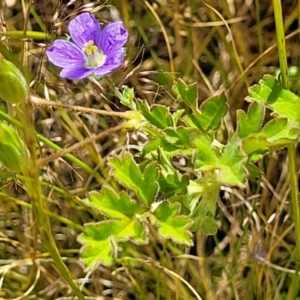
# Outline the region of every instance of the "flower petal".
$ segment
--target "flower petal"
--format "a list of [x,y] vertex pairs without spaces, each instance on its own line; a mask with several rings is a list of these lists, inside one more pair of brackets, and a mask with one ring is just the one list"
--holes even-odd
[[95,69],[95,75],[100,76],[102,76],[110,73],[121,65],[123,61],[125,52],[123,48],[120,48],[122,49],[110,53],[107,57],[105,63],[101,66]]
[[83,65],[75,65],[64,68],[59,75],[64,78],[75,80],[77,80],[85,78],[91,75],[94,71],[94,69],[87,68]]
[[103,52],[108,56],[109,52],[117,50],[121,48],[127,42],[128,36],[128,32],[124,27],[122,22],[121,21],[117,21],[109,24],[104,28],[102,32],[100,44],[98,45]]
[[49,47],[46,53],[50,62],[59,67],[63,67],[63,68],[68,66],[71,64],[84,64],[85,59],[84,55],[76,45],[68,41],[62,40],[56,40],[53,44],[53,45]]
[[93,41],[95,45],[98,45],[100,39],[101,33],[100,24],[91,13],[82,13],[69,22],[69,30],[72,40],[81,48],[83,48],[85,44],[89,41]]

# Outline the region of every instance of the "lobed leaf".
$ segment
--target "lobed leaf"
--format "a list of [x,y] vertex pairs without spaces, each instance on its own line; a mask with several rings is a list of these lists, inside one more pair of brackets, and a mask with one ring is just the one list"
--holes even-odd
[[299,126],[300,122],[300,98],[289,90],[284,89],[274,77],[270,75],[266,75],[262,80],[260,80],[259,84],[254,86],[250,87],[249,92],[249,96],[246,97],[246,100],[250,101],[254,101],[263,102],[281,118],[287,118],[289,122],[296,122]]
[[266,134],[265,135],[268,141],[272,145],[283,145],[288,143],[293,142],[299,138],[300,132],[299,127],[295,127],[293,124],[289,123],[287,119],[279,118],[281,119],[274,119],[270,121],[266,124],[262,130],[262,134]]
[[173,90],[181,101],[185,102],[191,109],[196,110],[198,105],[198,103],[197,105],[198,99],[197,84],[195,83],[191,85],[186,85],[186,83],[184,81],[180,80],[173,86]]
[[85,224],[85,232],[78,237],[79,242],[83,244],[81,251],[82,262],[84,262],[88,269],[94,269],[98,264],[111,265],[113,262],[114,254],[117,250],[117,248],[110,238],[110,237],[116,233],[116,226],[118,226],[119,222],[115,220],[111,220],[98,223]]
[[164,138],[160,137],[156,137],[148,142],[144,147],[143,150],[143,155],[146,157],[151,157],[149,154],[157,151],[157,148],[159,147],[169,156],[167,157],[171,157],[181,152],[181,147],[174,145],[166,141]]
[[193,231],[201,230],[204,234],[208,235],[212,235],[216,234],[218,227],[216,220],[214,218],[215,212],[216,214],[216,202],[217,204],[219,190],[215,190],[215,191],[203,194],[203,196],[200,202],[194,211],[191,215],[191,217],[194,221],[194,223],[191,228],[192,232]]
[[101,193],[95,192],[91,192],[89,199],[93,206],[98,209],[102,213],[111,218],[118,219],[123,219],[130,220],[137,214],[142,214],[146,209],[142,207],[135,202],[136,201],[131,200],[125,192],[122,192],[118,195],[111,189],[107,187],[103,187]]
[[247,115],[244,111],[240,110],[237,111],[237,117],[238,133],[240,138],[244,138],[252,134],[255,134],[260,132],[264,117],[265,111],[265,107],[262,103],[256,102],[254,102],[249,105]]
[[137,104],[138,110],[143,116],[143,117],[153,125],[161,129],[164,129],[168,127],[172,127],[173,125],[173,120],[171,115],[167,107],[159,105],[153,105],[150,109],[146,102],[138,101]]
[[114,175],[123,185],[129,189],[134,191],[142,202],[147,205],[150,205],[155,199],[158,189],[158,185],[157,181],[158,177],[158,173],[157,164],[153,162],[147,165],[142,173],[135,161],[133,159],[131,155],[127,153],[123,158],[116,157],[111,159],[110,163],[114,169]]
[[180,244],[184,244],[189,246],[193,244],[190,231],[187,229],[192,225],[192,220],[186,216],[178,215],[180,208],[180,204],[176,203],[172,204],[167,201],[165,201],[158,205],[158,206],[152,214],[151,213],[150,219],[153,225],[158,227],[158,231],[162,238],[171,239],[175,242]]
[[220,183],[227,185],[233,185],[244,186],[244,183],[246,175],[246,170],[245,166],[247,157],[242,153],[241,142],[238,138],[232,137],[226,146],[224,147],[222,155],[219,161],[218,165],[221,170],[220,175]]
[[195,110],[192,114],[185,116],[184,120],[187,125],[196,128],[200,129],[202,131],[215,130],[219,128],[222,119],[227,111],[227,100],[223,92],[222,94],[212,97],[203,102],[200,108],[201,113]]
[[194,163],[196,168],[199,168],[203,170],[209,170],[214,168],[219,160],[218,155],[217,157],[216,151],[213,147],[211,142],[207,137],[203,136],[197,136],[194,140],[194,144],[196,148],[194,156]]
[[199,133],[194,128],[178,127],[176,128],[167,128],[163,131],[164,139],[169,143],[173,145],[175,145],[179,147],[183,147],[188,148],[192,146],[191,141],[191,134]]
[[157,150],[158,154],[158,161],[160,168],[160,174],[158,182],[159,182],[160,191],[161,193],[170,194],[186,194],[187,190],[187,187],[189,183],[189,178],[186,176],[182,175],[175,169],[174,168],[164,152],[159,148]]
[[243,149],[245,153],[249,156],[250,161],[256,161],[270,149],[275,147],[282,146],[295,141],[299,138],[300,132],[299,128],[292,123],[288,123],[287,119],[280,118],[278,119],[274,119],[268,122],[258,134],[254,134],[247,137],[243,139]]
[[135,218],[131,220],[111,220],[95,223],[85,224],[85,232],[79,236],[78,241],[83,244],[81,251],[83,261],[89,270],[94,269],[99,264],[103,264],[108,266],[112,264],[117,253],[117,241],[126,241],[130,239],[139,244],[147,243],[146,228],[140,221]]

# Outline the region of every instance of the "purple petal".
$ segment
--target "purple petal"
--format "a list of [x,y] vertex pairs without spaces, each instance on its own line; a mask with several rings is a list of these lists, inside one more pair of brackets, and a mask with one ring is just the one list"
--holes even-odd
[[91,13],[82,13],[69,22],[69,31],[72,39],[81,49],[89,40],[93,41],[95,45],[98,45],[100,39],[101,33],[100,24]]
[[127,42],[128,36],[128,32],[124,27],[122,22],[121,21],[117,21],[109,24],[103,29],[101,37],[100,45],[98,45],[103,52],[107,55],[112,51],[115,51],[121,48]]
[[106,59],[105,63],[101,66],[95,69],[95,74],[98,76],[102,76],[110,73],[121,65],[123,61],[125,52],[123,48],[120,48],[122,49],[109,53],[109,54]]
[[53,44],[53,45],[49,47],[46,53],[50,62],[51,62],[55,65],[63,68],[68,66],[71,64],[84,64],[85,59],[84,55],[76,45],[68,41],[62,40],[56,40]]
[[83,65],[74,65],[63,69],[60,74],[61,77],[70,79],[75,80],[77,80],[85,78],[91,75],[94,71],[94,69],[87,68]]

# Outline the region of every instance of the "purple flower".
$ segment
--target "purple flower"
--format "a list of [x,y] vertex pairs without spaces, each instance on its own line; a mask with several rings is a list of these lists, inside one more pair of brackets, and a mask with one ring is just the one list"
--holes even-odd
[[63,68],[60,74],[61,77],[76,80],[84,78],[91,75],[102,76],[110,73],[121,65],[123,61],[125,52],[124,45],[127,41],[128,37],[128,33],[121,21],[114,22],[109,24],[101,31],[100,24],[91,13],[82,13],[69,22],[69,31],[73,42],[62,40],[56,40],[53,44],[47,51],[48,60],[57,66]]

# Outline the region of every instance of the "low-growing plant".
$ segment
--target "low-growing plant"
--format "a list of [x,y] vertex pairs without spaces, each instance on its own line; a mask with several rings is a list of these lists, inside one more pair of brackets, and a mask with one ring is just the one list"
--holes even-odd
[[[78,241],[81,245],[80,259],[89,275],[103,266],[112,268],[118,264],[130,268],[143,264],[152,263],[183,283],[194,297],[201,300],[203,291],[194,289],[185,277],[180,276],[163,265],[144,257],[146,246],[154,243],[173,255],[182,256],[194,243],[195,235],[201,233],[206,236],[215,236],[220,225],[216,215],[220,193],[227,188],[246,188],[249,182],[262,179],[262,162],[268,155],[284,147],[288,148],[292,206],[295,235],[295,252],[291,258],[295,263],[295,271],[289,287],[285,290],[287,299],[295,299],[298,293],[300,246],[300,227],[295,147],[300,135],[300,97],[290,90],[280,1],[273,0],[281,71],[277,77],[266,73],[258,83],[249,87],[245,100],[249,103],[247,111],[239,108],[236,112],[236,121],[230,129],[226,124],[232,103],[227,89],[199,102],[197,81],[193,83],[178,76],[172,78],[172,88],[168,90],[169,104],[149,103],[147,97],[139,96],[135,88],[128,84],[116,85],[109,75],[123,64],[126,54],[125,47],[129,33],[120,20],[102,27],[92,12],[82,12],[69,22],[70,37],[66,39],[55,39],[46,51],[49,61],[60,68],[60,77],[72,80],[89,79],[90,84],[119,101],[114,110],[83,107],[57,102],[55,98],[42,99],[29,84],[25,68],[22,73],[6,48],[2,46],[0,50],[3,57],[0,62],[0,97],[6,101],[7,111],[1,110],[0,138],[0,161],[3,167],[3,178],[11,177],[19,181],[27,195],[28,202],[21,204],[32,209],[33,221],[36,227],[36,235],[42,244],[41,253],[33,253],[33,261],[46,253],[52,258],[59,274],[67,283],[79,300],[88,299],[89,293],[78,284],[63,260],[52,232],[52,219],[73,227],[78,233]],[[102,118],[120,118],[119,124],[80,141],[69,148],[62,149],[38,131],[32,115],[34,106],[55,107],[71,128],[72,121],[61,109],[80,111],[101,122]],[[89,183],[94,180],[98,184],[88,186],[88,194],[75,196],[69,191],[41,179],[43,167],[49,163],[63,157],[91,176]],[[73,201],[76,209],[84,209],[91,217],[82,224],[49,212],[45,190],[46,186],[57,190]],[[120,154],[111,154],[105,163],[98,158],[95,150],[88,146],[104,138],[110,138],[119,131],[130,139],[135,134],[139,137],[137,145],[133,150],[129,147]],[[99,170],[91,168],[89,164],[71,153],[86,146],[88,155],[98,161]],[[257,260],[264,260],[264,252],[252,251]],[[56,152],[43,156],[41,147],[51,149]],[[29,32],[37,40],[40,33]],[[207,291],[206,299],[214,299]],[[2,197],[10,200],[8,194],[3,193]],[[14,32],[7,32],[7,37]]]

